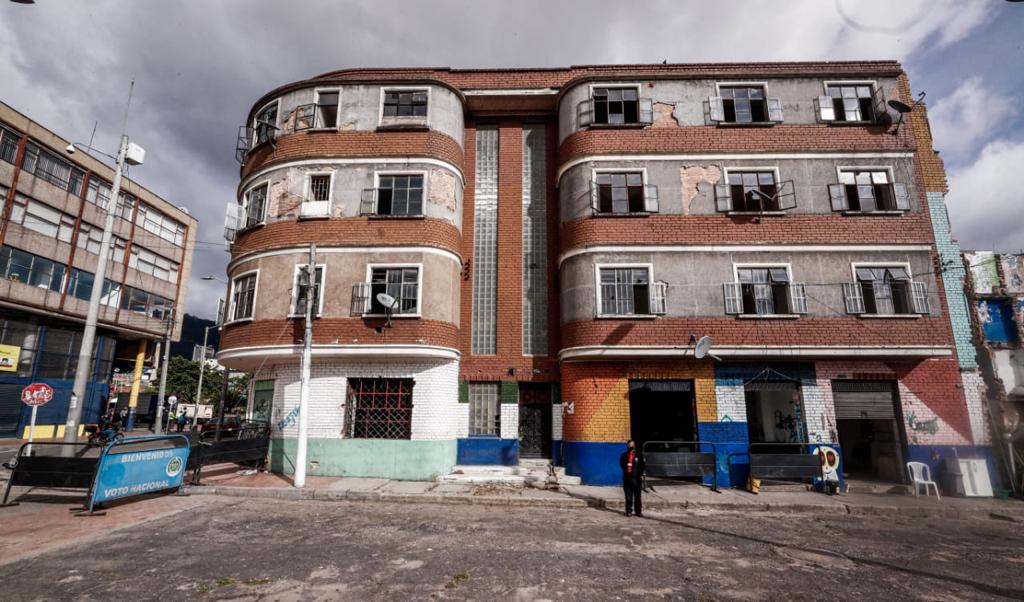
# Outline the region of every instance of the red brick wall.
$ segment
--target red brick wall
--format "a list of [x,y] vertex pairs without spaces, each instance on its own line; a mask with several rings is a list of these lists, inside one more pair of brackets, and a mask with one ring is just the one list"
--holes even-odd
[[430,246],[450,251],[458,255],[461,250],[461,234],[453,223],[434,218],[414,219],[389,219],[358,217],[348,217],[325,220],[291,220],[275,222],[246,231],[239,235],[231,248],[233,258],[252,252],[276,248],[308,245],[313,242],[325,246],[360,246],[377,245],[400,246]]
[[457,142],[447,135],[432,131],[321,131],[303,132],[280,136],[273,145],[267,142],[250,152],[241,171],[241,179],[245,179],[248,175],[261,168],[292,160],[315,158],[361,157],[426,157],[447,161],[461,169],[463,164],[463,153]]
[[565,348],[592,345],[688,345],[691,334],[713,333],[715,345],[915,345],[944,346],[951,345],[952,339],[947,320],[942,317],[927,317],[915,319],[862,319],[854,317],[815,317],[807,316],[794,320],[741,319],[728,317],[662,318],[648,321],[601,319],[572,322],[562,326],[562,340]]
[[[419,344],[458,348],[458,326],[444,321],[416,319],[393,319],[391,328],[383,328],[385,320],[381,318],[325,318],[316,320],[314,328],[314,345],[342,345]],[[225,350],[239,347],[285,345],[302,345],[304,324],[303,319],[282,319],[278,320],[259,320],[226,325],[221,332],[221,347]]]

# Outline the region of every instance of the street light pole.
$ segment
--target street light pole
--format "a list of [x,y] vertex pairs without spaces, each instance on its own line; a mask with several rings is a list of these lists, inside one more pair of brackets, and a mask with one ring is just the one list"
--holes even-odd
[[[134,82],[132,80],[125,112],[116,165],[99,252],[98,263],[89,302],[79,353],[65,427],[64,443],[77,443],[78,430],[86,400],[86,389],[88,380],[92,370],[93,349],[95,340],[100,305],[113,235],[117,203],[119,199],[123,169],[128,149],[127,122]],[[74,449],[70,446],[65,446],[69,452]]]
[[296,488],[303,488],[305,484],[306,474],[309,417],[308,413],[311,373],[311,361],[313,326],[314,304],[318,302],[316,280],[316,245],[311,243],[309,251],[309,263],[306,269],[305,315],[305,325],[303,351],[301,363],[299,411],[298,418],[298,435],[294,479],[293,483]]
[[166,392],[167,373],[169,369],[170,346],[171,342],[171,333],[174,319],[173,310],[168,316],[164,342],[164,353],[161,366],[156,413],[156,424],[154,430],[155,434],[163,434],[163,405]]
[[195,406],[192,424],[193,430],[197,427],[198,421],[199,406],[201,399],[202,386],[206,363],[206,357],[208,333],[211,326],[209,326],[204,329],[204,335],[202,351],[202,356],[200,360],[200,371],[198,381],[197,391],[194,403]]

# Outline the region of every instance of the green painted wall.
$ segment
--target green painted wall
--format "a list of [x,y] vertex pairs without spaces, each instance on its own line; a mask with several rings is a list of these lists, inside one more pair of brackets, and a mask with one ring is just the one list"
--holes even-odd
[[[455,440],[394,440],[372,439],[320,439],[310,438],[308,442],[307,458],[310,463],[317,462],[319,467],[308,466],[307,476],[333,476],[374,477],[404,480],[432,480],[441,475],[450,473],[456,461],[457,445]],[[270,471],[278,473],[293,474],[297,439],[273,438],[270,447]]]

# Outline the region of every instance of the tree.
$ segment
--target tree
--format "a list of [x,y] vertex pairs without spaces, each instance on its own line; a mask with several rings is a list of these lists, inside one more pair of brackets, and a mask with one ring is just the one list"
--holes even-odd
[[[176,394],[181,402],[193,403],[198,385],[200,363],[179,356],[175,356],[170,359],[167,380],[167,395]],[[201,403],[212,403],[220,399],[223,382],[223,372],[206,365],[204,371],[202,397]]]

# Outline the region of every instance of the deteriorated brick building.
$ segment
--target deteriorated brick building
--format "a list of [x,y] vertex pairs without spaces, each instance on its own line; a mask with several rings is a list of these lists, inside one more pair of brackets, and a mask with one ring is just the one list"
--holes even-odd
[[[907,459],[936,463],[952,453],[989,455],[974,358],[960,356],[970,338],[961,288],[940,254],[954,252],[943,203],[946,185],[942,163],[932,148],[923,105],[915,103],[900,64],[880,62],[591,66],[554,70],[350,69],[278,87],[257,101],[239,133],[241,181],[226,224],[232,243],[231,287],[219,361],[253,373],[252,411],[274,422],[274,469],[292,471],[302,327],[307,295],[298,271],[316,244],[317,283],[309,473],[431,478],[462,464],[516,464],[521,457],[550,458],[589,484],[615,483],[622,441],[707,441],[715,443],[719,482],[744,483],[750,448],[799,453],[824,444],[839,450],[845,474],[901,481]],[[695,352],[702,337],[711,337],[710,356]]]

